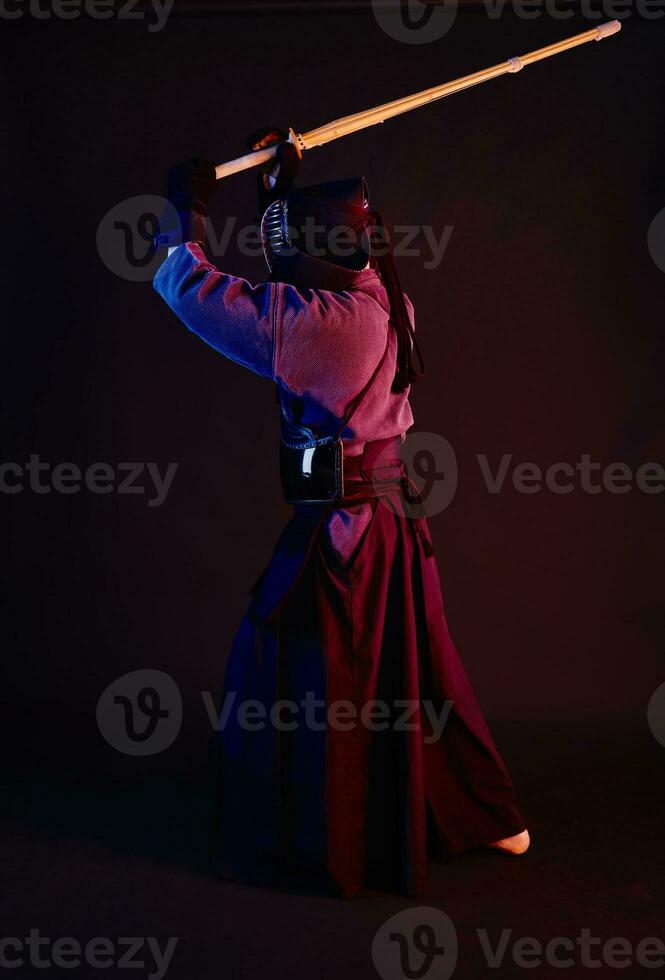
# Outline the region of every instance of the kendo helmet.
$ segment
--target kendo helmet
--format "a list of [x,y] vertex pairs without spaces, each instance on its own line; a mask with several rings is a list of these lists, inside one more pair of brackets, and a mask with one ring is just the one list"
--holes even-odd
[[[424,365],[398,277],[389,236],[380,213],[370,209],[368,185],[364,177],[354,177],[300,189],[291,188],[275,197],[267,207],[261,221],[261,238],[272,281],[288,283],[300,288],[342,291],[349,288],[371,258],[385,288],[389,302],[391,322],[397,334],[398,346],[394,389],[400,392],[423,375]],[[419,367],[414,365],[413,354],[418,357]]]
[[275,198],[264,212],[261,223],[261,237],[265,258],[273,280],[314,288],[343,289],[366,267],[370,254],[370,229],[376,216],[370,211],[368,186],[364,176],[346,179],[292,190]]

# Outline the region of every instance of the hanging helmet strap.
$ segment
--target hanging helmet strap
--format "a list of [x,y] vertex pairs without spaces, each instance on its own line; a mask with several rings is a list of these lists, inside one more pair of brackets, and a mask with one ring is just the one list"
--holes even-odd
[[[376,210],[369,214],[375,228],[379,230],[381,245],[381,254],[373,258],[382,280],[389,299],[391,321],[397,335],[397,367],[392,387],[395,392],[403,391],[412,383],[421,379],[425,371],[424,360],[413,329],[396,268],[390,236],[381,214]],[[413,362],[414,353],[417,359],[418,367]]]

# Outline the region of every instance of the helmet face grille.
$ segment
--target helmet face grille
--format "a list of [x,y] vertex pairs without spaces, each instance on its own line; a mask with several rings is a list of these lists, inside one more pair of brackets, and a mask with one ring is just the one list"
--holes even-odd
[[291,249],[291,242],[288,227],[288,203],[282,199],[277,199],[266,209],[261,222],[261,237],[264,253],[269,270],[273,272],[273,259],[280,254]]

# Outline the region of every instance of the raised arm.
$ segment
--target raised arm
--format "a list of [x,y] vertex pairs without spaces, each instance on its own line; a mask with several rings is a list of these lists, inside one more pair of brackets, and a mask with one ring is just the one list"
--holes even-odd
[[225,274],[208,261],[202,247],[206,241],[206,223],[209,203],[217,187],[214,163],[204,159],[190,159],[171,168],[168,177],[168,193],[169,206],[162,217],[156,243],[168,246],[168,255],[155,276],[154,287],[188,328],[219,352],[262,376],[274,378],[274,349],[276,308],[280,288],[278,284],[268,283],[254,287],[246,280]]
[[160,267],[154,280],[154,287],[185,325],[217,351],[264,377],[274,378],[274,348],[275,322],[279,284],[269,283],[253,286],[245,280],[224,273],[208,262],[199,243],[191,242],[175,248]]
[[169,246],[169,254],[155,276],[154,287],[185,325],[221,354],[263,376],[276,381],[296,395],[310,398],[340,417],[348,401],[362,388],[384,351],[388,335],[388,312],[375,298],[360,290],[338,292],[316,289],[302,289],[283,282],[268,282],[257,286],[221,271],[208,261],[203,250],[208,201],[215,190],[214,167],[210,162],[193,160],[172,169],[169,175],[169,213],[161,223],[158,242]]

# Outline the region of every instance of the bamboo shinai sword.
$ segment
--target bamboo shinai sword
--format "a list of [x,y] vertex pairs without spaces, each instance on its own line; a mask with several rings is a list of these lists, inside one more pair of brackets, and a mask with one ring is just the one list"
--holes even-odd
[[[289,137],[301,157],[304,150],[309,150],[350,134],[383,122],[387,119],[410,111],[426,104],[508,73],[516,73],[526,66],[588,42],[601,40],[621,31],[620,21],[614,20],[566,39],[523,55],[510,58],[496,65],[388,103],[341,118],[305,133],[297,133],[291,128]],[[277,149],[275,145],[216,166],[217,179],[258,166],[271,160],[276,155]]]

